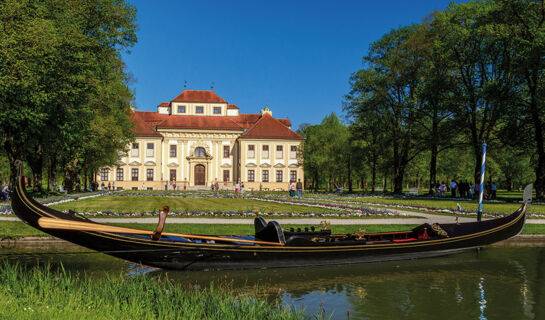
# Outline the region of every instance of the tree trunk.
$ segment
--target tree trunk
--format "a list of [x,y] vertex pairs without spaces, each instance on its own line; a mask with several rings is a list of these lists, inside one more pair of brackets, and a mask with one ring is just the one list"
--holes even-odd
[[431,151],[429,167],[429,177],[430,181],[429,192],[430,195],[434,194],[435,190],[435,186],[437,178],[436,176],[437,172],[437,151],[438,149],[437,144],[433,143],[431,147]]
[[51,158],[51,161],[48,180],[48,185],[50,184],[52,189],[50,190],[56,191],[57,189],[57,158],[54,154]]
[[350,193],[352,193],[353,189],[352,184],[351,165],[351,155],[349,152],[347,164],[348,176],[348,188]]
[[538,159],[535,171],[536,175],[536,179],[534,185],[535,190],[536,188],[536,198],[541,199],[545,198],[545,153],[542,122],[539,115],[536,98],[534,93],[531,98],[530,106],[531,108],[532,120],[534,127],[535,135],[535,139],[537,150]]
[[33,192],[42,192],[42,184],[43,162],[43,149],[41,145],[38,145],[32,157],[27,159],[30,167],[31,167],[33,174]]
[[376,171],[377,161],[375,156],[374,155],[372,162],[372,173],[371,190],[373,192],[375,192],[376,184]]

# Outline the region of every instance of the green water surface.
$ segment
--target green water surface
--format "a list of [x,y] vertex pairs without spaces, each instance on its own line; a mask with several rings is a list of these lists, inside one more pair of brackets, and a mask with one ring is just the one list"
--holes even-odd
[[98,276],[110,273],[124,274],[130,276],[135,273],[147,273],[151,276],[167,276],[181,285],[209,286],[210,282],[227,283],[235,290],[302,308],[310,314],[315,314],[322,308],[334,319],[379,319],[545,319],[545,244],[528,246],[507,246],[485,247],[479,251],[473,250],[460,254],[439,258],[380,263],[322,267],[223,271],[192,272],[169,271],[145,267],[77,247],[41,249],[0,249],[0,257],[10,261],[28,265],[48,263],[54,266],[62,263],[65,269],[82,274],[92,274]]

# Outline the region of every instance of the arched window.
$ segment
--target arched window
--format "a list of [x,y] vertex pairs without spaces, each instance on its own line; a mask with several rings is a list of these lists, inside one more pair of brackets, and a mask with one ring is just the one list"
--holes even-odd
[[198,157],[205,157],[206,155],[205,149],[202,147],[197,147],[195,150],[195,156]]

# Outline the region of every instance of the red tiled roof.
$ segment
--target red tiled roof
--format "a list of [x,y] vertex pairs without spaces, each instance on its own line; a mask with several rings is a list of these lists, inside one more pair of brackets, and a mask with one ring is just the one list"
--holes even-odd
[[234,121],[233,121],[232,117],[204,116],[183,116],[175,115],[171,116],[166,120],[157,125],[157,128],[167,128],[190,129],[201,129],[224,130],[233,130],[242,131],[243,127]]
[[227,107],[227,109],[239,109],[239,107],[233,104],[228,104]]
[[185,90],[170,102],[192,102],[213,103],[228,103],[212,91],[198,90]]
[[170,103],[166,102],[163,102],[159,104],[158,107],[166,107],[170,106]]
[[149,136],[153,137],[158,136],[160,137],[161,135],[153,129],[154,126],[164,121],[169,115],[160,114],[156,112],[136,111],[131,114],[130,119],[133,124],[132,131],[138,136]]
[[300,140],[304,140],[304,138],[291,130],[280,121],[274,118],[268,113],[264,113],[261,117],[250,129],[240,136],[241,139],[277,139]]
[[228,130],[241,131],[248,129],[240,138],[259,138],[270,139],[274,138],[289,139],[304,139],[288,128],[289,123],[289,119],[276,119],[268,114],[240,114],[235,117],[201,116],[188,116],[161,114],[157,112],[145,111],[135,111],[131,114],[130,119],[133,124],[132,130],[137,136],[150,137],[158,137],[162,136],[153,127],[164,129],[175,129]]

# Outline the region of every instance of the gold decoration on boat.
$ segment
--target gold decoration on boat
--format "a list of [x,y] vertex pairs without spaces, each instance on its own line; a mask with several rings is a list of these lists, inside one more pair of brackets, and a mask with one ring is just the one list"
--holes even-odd
[[439,224],[435,223],[431,225],[432,230],[436,232],[439,235],[445,237],[449,237],[446,231],[441,228]]
[[329,230],[329,227],[331,223],[328,221],[326,220],[324,220],[320,222],[320,226],[321,225],[323,230]]
[[356,240],[364,240],[365,235],[366,233],[366,229],[362,229],[360,228],[359,230],[353,233],[353,237],[354,236]]

